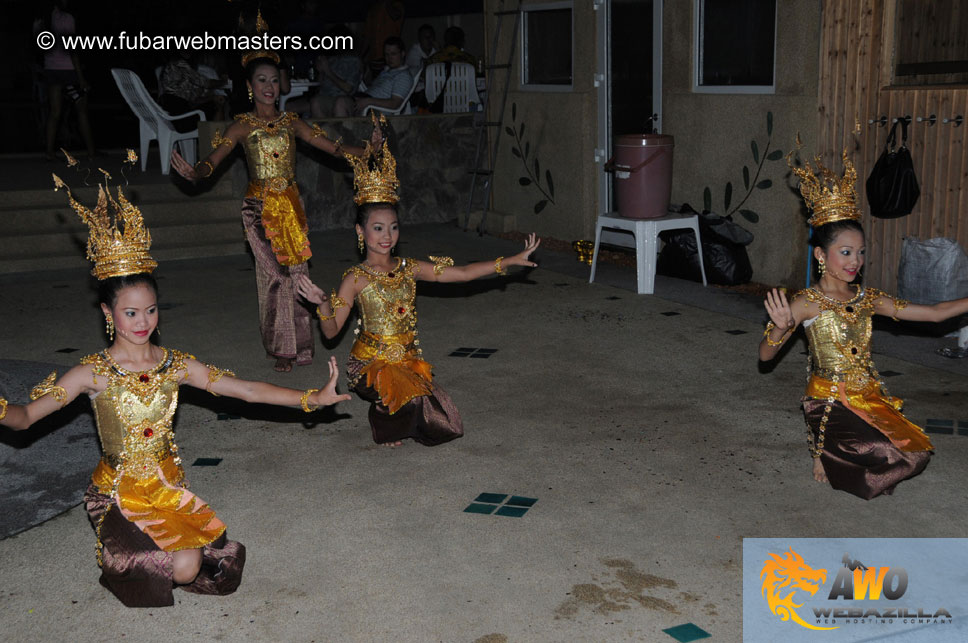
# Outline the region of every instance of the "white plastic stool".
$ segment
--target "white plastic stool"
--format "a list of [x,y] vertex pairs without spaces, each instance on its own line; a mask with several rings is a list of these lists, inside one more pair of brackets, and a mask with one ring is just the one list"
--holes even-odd
[[698,215],[669,215],[662,217],[646,219],[636,219],[622,217],[613,212],[598,216],[596,227],[594,252],[589,280],[589,284],[594,281],[602,229],[607,228],[623,230],[632,233],[635,239],[637,282],[637,294],[653,294],[658,250],[658,233],[664,230],[689,228],[695,233],[700,269],[704,287],[707,283],[703,264],[701,240],[698,223]]

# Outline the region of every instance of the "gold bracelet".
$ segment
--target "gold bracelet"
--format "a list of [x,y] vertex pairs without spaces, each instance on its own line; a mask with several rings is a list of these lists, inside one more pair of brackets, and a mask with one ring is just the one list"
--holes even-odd
[[321,322],[331,320],[335,318],[335,311],[330,315],[323,315],[321,311],[319,306],[316,306],[316,312],[317,316]]
[[894,321],[899,321],[897,315],[900,311],[904,309],[909,305],[908,301],[902,299],[898,299],[894,298],[894,309],[895,307],[894,315],[891,316]]
[[338,137],[334,142],[334,155],[337,155],[343,152],[343,141],[342,137]]
[[501,256],[496,259],[494,263],[495,272],[500,275],[505,275],[507,274],[506,270],[502,268],[502,262],[505,257]]
[[[211,162],[206,159],[198,162],[193,168],[198,172],[200,176],[206,177],[211,176],[214,172],[214,166]],[[200,174],[199,170],[201,165],[207,165],[209,169],[209,173],[205,175]]]
[[772,347],[781,346],[794,329],[793,325],[784,333],[780,339],[775,341],[770,338],[770,332],[776,327],[773,321],[769,321],[764,332],[764,337],[768,345]]
[[304,412],[309,413],[319,408],[318,406],[311,408],[309,406],[308,397],[314,393],[319,391],[319,389],[309,389],[301,396],[301,405]]
[[7,413],[7,407],[8,403],[6,399],[0,396],[0,420],[4,419]]

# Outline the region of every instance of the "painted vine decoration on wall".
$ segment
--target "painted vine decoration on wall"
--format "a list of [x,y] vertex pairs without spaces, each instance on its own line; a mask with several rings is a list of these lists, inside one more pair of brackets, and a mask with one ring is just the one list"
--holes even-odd
[[[780,149],[769,151],[772,140],[773,118],[772,111],[767,111],[766,123],[767,138],[766,145],[761,156],[756,139],[751,140],[750,146],[755,172],[751,178],[749,166],[744,164],[742,171],[744,188],[746,192],[742,199],[730,210],[733,194],[733,186],[731,182],[725,184],[723,206],[726,218],[737,212],[751,223],[759,222],[759,215],[752,210],[742,207],[756,189],[768,189],[773,186],[772,180],[768,179],[758,180],[766,160],[775,161],[783,158],[783,153]],[[712,211],[712,195],[709,186],[704,187],[703,200],[705,212]]]
[[512,101],[511,110],[511,125],[505,128],[506,133],[515,139],[515,145],[511,150],[512,154],[521,159],[527,176],[523,176],[518,179],[519,183],[523,188],[533,184],[540,191],[544,198],[540,199],[534,206],[533,210],[535,214],[539,213],[550,203],[555,204],[555,195],[554,184],[550,170],[546,168],[544,177],[545,181],[545,188],[541,184],[541,166],[536,153],[530,161],[530,141],[524,140],[525,125],[523,121],[518,125],[516,121],[516,103]]

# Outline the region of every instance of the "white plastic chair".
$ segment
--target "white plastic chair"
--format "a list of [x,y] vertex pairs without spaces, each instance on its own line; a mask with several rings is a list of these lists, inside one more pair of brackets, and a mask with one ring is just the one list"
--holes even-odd
[[589,279],[589,283],[594,282],[603,228],[621,230],[634,235],[634,245],[636,252],[636,277],[638,294],[653,294],[658,250],[658,232],[673,229],[691,229],[695,235],[698,254],[698,259],[703,285],[707,285],[703,262],[702,249],[698,219],[698,215],[672,214],[661,217],[645,219],[624,218],[616,213],[608,213],[597,217],[594,250]]
[[199,109],[176,115],[170,115],[157,104],[148,93],[143,83],[136,73],[128,69],[113,68],[111,72],[122,95],[129,106],[139,119],[140,125],[140,148],[142,171],[146,169],[149,146],[152,140],[158,140],[162,173],[168,175],[170,168],[170,158],[173,147],[178,144],[182,155],[189,164],[195,164],[198,130],[182,133],[175,130],[172,121],[197,114],[202,122],[206,119],[204,112]]
[[393,109],[369,105],[363,110],[363,116],[367,115],[371,110],[381,113],[391,115],[398,115],[404,113],[410,114],[410,106],[409,101],[420,79],[420,75],[414,77],[410,88],[403,100],[398,107]]
[[[443,113],[451,113],[473,111],[470,107],[471,103],[481,103],[476,86],[476,74],[474,66],[469,63],[459,62],[452,62],[450,77],[446,77],[446,63],[432,63],[426,67],[425,92],[428,103],[433,103],[439,95],[440,91],[444,91]],[[443,87],[446,78],[446,88]]]

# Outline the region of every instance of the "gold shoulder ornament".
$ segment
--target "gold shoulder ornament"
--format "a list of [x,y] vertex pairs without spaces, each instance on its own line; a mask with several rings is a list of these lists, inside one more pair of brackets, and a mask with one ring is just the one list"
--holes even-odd
[[40,383],[31,390],[29,396],[31,401],[35,401],[44,396],[50,394],[58,402],[63,405],[67,398],[67,393],[65,388],[55,384],[57,377],[57,372],[55,371],[50,374]]

